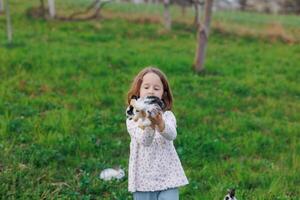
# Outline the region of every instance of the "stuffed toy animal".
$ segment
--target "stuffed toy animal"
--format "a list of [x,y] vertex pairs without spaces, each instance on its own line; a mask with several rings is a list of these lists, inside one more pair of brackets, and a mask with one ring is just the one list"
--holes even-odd
[[224,198],[224,200],[237,200],[235,197],[235,189],[229,189],[227,194]]
[[150,120],[149,117],[155,117],[158,113],[163,111],[165,107],[165,105],[163,101],[159,98],[155,96],[149,96],[138,98],[140,97],[133,96],[131,99],[130,105],[127,109],[126,112],[127,118],[136,122],[138,122],[138,126],[142,129],[144,129],[152,124]]

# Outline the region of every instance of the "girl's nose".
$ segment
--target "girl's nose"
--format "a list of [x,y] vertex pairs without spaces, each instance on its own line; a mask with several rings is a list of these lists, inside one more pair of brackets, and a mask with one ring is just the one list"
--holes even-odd
[[149,92],[149,93],[154,94],[154,89],[152,87]]
[[153,96],[154,94],[154,92],[153,91],[149,91],[148,94],[148,96]]

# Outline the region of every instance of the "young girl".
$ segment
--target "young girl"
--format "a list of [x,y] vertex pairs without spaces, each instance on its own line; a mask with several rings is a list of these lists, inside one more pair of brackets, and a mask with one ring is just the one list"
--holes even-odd
[[129,106],[132,95],[139,97],[152,96],[156,96],[163,100],[166,105],[163,113],[159,113],[156,117],[150,118],[152,124],[148,127],[142,129],[138,127],[138,123],[133,120],[127,119],[126,121],[127,129],[131,138],[130,149],[128,188],[129,191],[133,193],[134,200],[179,200],[179,194],[178,187],[188,184],[188,181],[182,168],[181,163],[174,147],[173,142],[177,135],[176,126],[176,119],[172,111],[171,112],[173,99],[170,87],[166,77],[159,69],[152,67],[147,67],[140,72],[135,78],[129,91],[127,101]]

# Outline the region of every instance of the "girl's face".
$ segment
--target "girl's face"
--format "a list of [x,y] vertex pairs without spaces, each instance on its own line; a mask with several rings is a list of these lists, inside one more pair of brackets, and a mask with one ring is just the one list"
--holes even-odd
[[163,93],[164,90],[162,82],[159,76],[156,74],[152,72],[150,72],[144,75],[140,90],[140,97],[151,96],[155,96],[160,98],[161,100]]

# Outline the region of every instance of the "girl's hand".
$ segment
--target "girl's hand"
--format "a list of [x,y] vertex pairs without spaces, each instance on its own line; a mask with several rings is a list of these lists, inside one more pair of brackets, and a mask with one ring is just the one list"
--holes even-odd
[[160,132],[162,132],[164,130],[165,126],[165,125],[164,121],[162,117],[162,113],[161,112],[157,112],[159,113],[153,117],[150,116],[149,118],[152,123],[152,127],[158,126],[159,133]]

